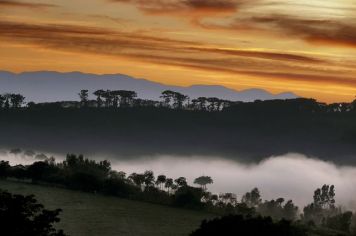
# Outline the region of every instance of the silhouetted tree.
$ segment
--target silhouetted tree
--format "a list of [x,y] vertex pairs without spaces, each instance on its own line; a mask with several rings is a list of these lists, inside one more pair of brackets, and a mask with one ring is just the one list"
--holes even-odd
[[199,177],[194,180],[194,184],[197,184],[201,186],[204,191],[208,190],[207,189],[206,185],[208,184],[212,184],[213,183],[213,179],[209,176],[201,176]]
[[133,105],[134,103],[134,98],[138,97],[137,96],[137,93],[133,91],[121,90],[114,90],[116,91],[111,91],[111,94],[113,98],[113,106],[117,108],[120,103],[120,107],[128,107]]
[[298,206],[295,205],[292,200],[290,200],[284,205],[283,210],[283,217],[284,219],[293,221],[297,219],[298,215]]
[[114,97],[111,91],[110,90],[106,90],[102,95],[103,99],[104,97],[105,103],[105,107],[107,107],[107,108],[112,106],[113,105],[113,101]]
[[237,198],[236,194],[232,193],[221,193],[223,194],[219,194],[219,203],[225,206],[227,205],[234,206],[232,207],[236,206],[237,202]]
[[11,108],[10,107],[11,94],[7,93],[3,95],[5,100],[4,104],[4,108],[9,109],[7,108]]
[[296,220],[298,211],[298,207],[294,205],[294,204],[290,199],[287,203],[283,204],[285,200],[282,198],[277,198],[279,199],[269,201],[265,201],[265,202],[258,205],[257,210],[262,216],[269,216],[276,220],[284,219],[292,221]]
[[63,162],[62,167],[67,179],[66,184],[71,187],[74,188],[86,191],[96,191],[103,187],[102,186],[105,180],[109,177],[111,169],[111,163],[105,160],[98,162],[85,158],[81,155],[68,154],[65,161]]
[[0,94],[0,108],[3,108],[4,106],[5,100],[6,100],[5,96],[4,96]]
[[165,182],[165,188],[167,188],[168,192],[168,194],[170,194],[170,190],[171,190],[174,184],[173,179],[171,178],[167,178]]
[[102,98],[103,100],[103,96],[105,93],[105,91],[101,89],[99,90],[98,90],[93,93],[97,98],[97,105],[98,107],[102,107],[103,102]]
[[146,187],[152,187],[154,184],[155,176],[154,178],[154,173],[151,171],[145,171],[143,175],[144,179],[144,183]]
[[0,231],[1,235],[16,236],[63,236],[65,235],[62,230],[57,230],[53,225],[61,220],[58,216],[61,211],[60,209],[52,211],[45,209],[43,205],[39,204],[33,195],[29,196],[16,195],[0,190],[0,222],[1,226]]
[[20,94],[7,94],[8,98],[5,100],[8,101],[11,103],[11,107],[14,108],[18,108],[22,106],[25,100],[25,97]]
[[251,192],[248,192],[244,195],[243,196],[241,202],[246,204],[249,207],[256,207],[260,204],[262,200],[261,199],[260,193],[258,188],[254,188]]
[[10,169],[11,169],[11,167],[8,161],[0,161],[0,179],[3,179],[8,177]]
[[196,102],[199,110],[203,111],[206,110],[207,98],[205,97],[200,97],[196,99]]
[[133,105],[133,99],[137,97],[137,93],[133,91],[120,90],[118,91],[117,91],[120,97],[120,107],[128,107],[132,105]]
[[161,191],[163,187],[163,186],[165,183],[167,179],[168,178],[164,175],[158,175],[156,181],[156,186],[157,184],[160,188]]
[[217,194],[213,194],[210,192],[205,191],[204,193],[203,191],[203,195],[201,200],[204,204],[205,203],[215,206],[219,199],[218,195]]
[[180,93],[168,90],[164,91],[163,90],[161,97],[163,99],[163,103],[166,107],[170,107],[172,102],[172,108],[177,109],[182,109],[183,107],[184,102],[188,100],[189,97]]
[[114,90],[116,91],[112,91],[110,92],[113,100],[112,104],[113,102],[113,107],[118,107],[119,105],[120,96],[121,92],[120,90]]
[[167,91],[163,91],[161,96],[159,97],[163,99],[163,103],[166,107],[170,107],[170,105],[172,101],[174,98],[173,99],[174,95],[174,92],[169,90],[165,90]]
[[143,183],[144,183],[145,179],[144,175],[142,174],[132,173],[129,177],[130,180],[134,183],[141,188]]
[[126,176],[126,173],[122,171],[117,171],[113,170],[109,172],[109,177],[113,179],[116,179],[125,180]]
[[81,105],[85,107],[88,105],[88,100],[89,94],[88,92],[90,91],[86,90],[81,90],[79,94],[78,93],[81,103]]
[[211,97],[206,100],[209,102],[208,109],[210,112],[216,111],[219,111],[220,109],[221,103],[222,103],[220,99],[215,97]]
[[335,189],[334,185],[323,185],[321,189],[319,188],[316,190],[315,190],[313,198],[314,198],[314,204],[321,208],[326,209],[335,208]]
[[304,221],[308,222],[311,221],[318,225],[322,224],[326,219],[327,218],[338,213],[338,209],[336,209],[335,204],[335,189],[334,185],[324,185],[320,188],[319,188],[314,191],[313,202],[305,207],[304,206],[303,213],[303,217]]
[[180,177],[174,180],[174,181],[180,189],[181,186],[182,187],[188,186],[187,185],[187,181],[185,177]]
[[183,109],[183,105],[185,101],[187,101],[189,97],[180,93],[176,92],[174,94],[174,100],[173,107],[176,109]]

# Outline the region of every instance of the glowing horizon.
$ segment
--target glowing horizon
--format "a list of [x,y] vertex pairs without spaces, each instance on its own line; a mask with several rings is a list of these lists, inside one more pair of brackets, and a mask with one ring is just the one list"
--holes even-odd
[[197,84],[220,85],[237,90],[256,88],[266,90],[272,93],[292,92],[304,97],[312,97],[324,102],[348,102],[355,99],[356,91],[356,25],[355,21],[356,3],[351,0],[313,0],[296,2],[277,0],[148,0],[36,0],[0,0],[0,69],[15,72],[51,70],[61,72],[76,71],[99,74],[117,73],[124,74],[170,85],[188,86]]

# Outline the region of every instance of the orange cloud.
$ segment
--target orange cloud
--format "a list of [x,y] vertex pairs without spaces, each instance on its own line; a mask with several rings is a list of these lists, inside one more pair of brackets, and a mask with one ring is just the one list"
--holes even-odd
[[253,21],[262,24],[268,24],[280,31],[285,32],[290,35],[294,36],[298,36],[309,42],[313,43],[313,42],[347,46],[356,47],[356,24],[350,23],[354,21],[350,19],[349,23],[343,23],[347,21],[344,18],[343,22],[332,20],[316,20],[302,19],[281,15],[272,15],[274,16],[260,17],[256,17],[252,18]]
[[[215,47],[208,47],[205,45],[197,42],[181,40],[178,40],[135,33],[129,33],[94,27],[71,25],[37,24],[25,24],[13,22],[5,22],[0,22],[0,29],[2,33],[0,37],[6,37],[15,40],[35,42],[44,45],[57,44],[61,47],[65,47],[69,45],[74,48],[78,47],[81,51],[83,46],[88,46],[93,49],[97,48],[99,52],[101,48],[105,53],[107,46],[115,50],[112,51],[124,52],[124,49],[129,49],[146,51],[165,52],[190,53],[212,53],[220,55],[237,56],[243,57],[285,61],[287,60],[299,62],[323,62],[323,60],[316,58],[302,55],[278,52],[253,51],[237,49],[227,49]],[[75,42],[74,46],[71,42]]]
[[308,56],[298,55],[296,54],[277,52],[253,51],[237,49],[233,49],[211,48],[202,48],[197,47],[193,48],[189,48],[195,51],[209,52],[228,55],[246,57],[258,58],[265,59],[274,60],[287,61],[285,60],[307,63],[320,63],[325,62],[325,61],[321,59]]
[[252,1],[250,0],[187,0],[109,0],[112,2],[124,3],[128,3],[133,4],[141,10],[147,13],[156,14],[163,14],[184,15],[188,14],[199,15],[211,15],[225,13],[231,13],[235,12],[242,6]]
[[352,19],[344,19],[339,21],[335,20],[328,20],[306,19],[288,16],[286,15],[269,15],[267,16],[252,16],[248,18],[238,18],[228,24],[224,25],[209,24],[200,22],[199,21],[195,22],[198,26],[210,29],[223,29],[241,31],[254,31],[266,34],[273,34],[278,36],[282,35],[286,37],[300,38],[308,43],[349,47],[356,48],[356,25]]
[[[321,59],[303,55],[284,53],[227,49],[209,46],[195,42],[176,40],[134,33],[127,33],[100,28],[71,25],[31,24],[23,24],[12,22],[0,22],[0,38],[6,42],[18,42],[54,50],[75,52],[83,54],[94,54],[133,59],[133,60],[162,65],[175,66],[201,70],[262,77],[268,79],[286,80],[311,83],[341,84],[356,87],[356,78],[352,78],[350,72],[348,76],[341,70],[327,69],[330,63]],[[321,63],[321,68],[314,67]]]
[[26,8],[37,9],[50,8],[57,7],[57,5],[51,4],[35,3],[31,3],[23,2],[12,0],[13,1],[7,0],[0,0],[0,8]]
[[207,16],[212,16],[222,14],[234,15],[240,8],[271,5],[277,5],[293,7],[295,5],[305,7],[314,8],[317,6],[300,3],[285,3],[269,2],[262,0],[107,0],[113,2],[132,4],[144,12],[154,14],[168,14],[174,16],[180,16],[187,17],[194,25],[202,28],[215,30],[224,29],[240,31],[259,32],[265,35],[273,34],[277,36],[283,35],[288,37],[299,38],[309,43],[341,46],[356,47],[356,24],[353,23],[353,19],[329,20],[318,20],[279,14],[261,15],[256,16],[255,13],[244,12],[233,21],[226,24],[208,23],[201,20]]

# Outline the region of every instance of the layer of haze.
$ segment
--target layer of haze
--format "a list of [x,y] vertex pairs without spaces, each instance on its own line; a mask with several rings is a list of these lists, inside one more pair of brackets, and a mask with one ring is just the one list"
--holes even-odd
[[[356,199],[356,167],[346,166],[336,166],[335,164],[308,157],[298,154],[288,154],[283,156],[273,157],[266,159],[260,163],[248,165],[218,157],[214,158],[198,157],[183,157],[165,156],[141,158],[130,160],[111,159],[113,169],[123,171],[129,174],[134,172],[141,173],[147,170],[153,170],[156,176],[163,173],[169,177],[176,178],[182,176],[186,177],[191,185],[193,182],[194,178],[204,175],[210,175],[213,179],[215,183],[208,187],[213,193],[232,192],[237,194],[239,199],[246,192],[257,186],[261,190],[263,199],[268,200],[273,198],[282,197],[286,199],[291,199],[301,207],[312,201],[313,191],[324,184],[334,184],[336,187],[336,198],[338,204],[355,209]],[[22,155],[9,154],[4,151],[0,153],[0,159],[9,161],[13,164],[28,164],[34,161],[33,158]],[[58,161],[63,159],[63,156],[56,156]],[[95,159],[106,159],[106,157],[95,157]]]

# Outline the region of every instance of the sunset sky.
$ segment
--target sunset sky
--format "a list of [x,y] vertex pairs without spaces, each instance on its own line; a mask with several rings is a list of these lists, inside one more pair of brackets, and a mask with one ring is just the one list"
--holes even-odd
[[0,0],[0,69],[17,72],[45,70],[86,72],[102,74],[107,73],[120,73],[173,85],[211,84],[220,85],[239,90],[251,88],[262,88],[274,93],[290,91],[302,96],[316,98],[321,101],[330,102],[350,101],[355,99],[356,91],[356,0],[350,0],[35,0]]

